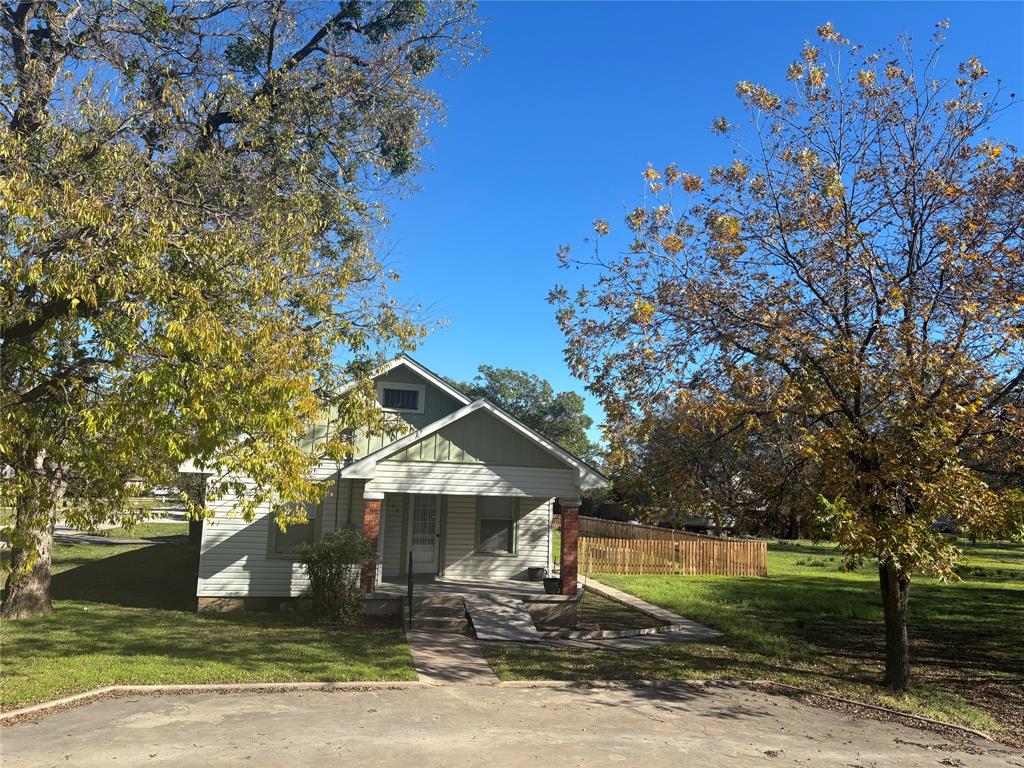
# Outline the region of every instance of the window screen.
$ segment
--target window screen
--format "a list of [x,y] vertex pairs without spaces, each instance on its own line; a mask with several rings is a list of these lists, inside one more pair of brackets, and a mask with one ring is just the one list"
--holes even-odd
[[383,405],[385,408],[398,410],[418,410],[419,404],[418,402],[419,392],[416,390],[383,388]]
[[308,522],[304,524],[293,524],[288,526],[287,531],[282,532],[275,521],[271,521],[272,550],[273,554],[294,554],[303,546],[313,542],[315,533],[318,505],[314,503],[305,505]]
[[508,497],[478,497],[479,535],[478,550],[483,552],[510,553],[515,552],[515,516],[516,500]]

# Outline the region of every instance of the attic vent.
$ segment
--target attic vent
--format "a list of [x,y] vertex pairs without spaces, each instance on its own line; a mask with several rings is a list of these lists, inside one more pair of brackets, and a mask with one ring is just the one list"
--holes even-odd
[[410,411],[420,411],[419,401],[420,391],[412,389],[396,389],[385,387],[383,390],[382,404],[384,408],[393,410]]

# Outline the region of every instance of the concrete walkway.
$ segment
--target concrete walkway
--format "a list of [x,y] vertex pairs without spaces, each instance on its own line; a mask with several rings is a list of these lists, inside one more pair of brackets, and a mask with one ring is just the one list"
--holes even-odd
[[498,678],[486,661],[475,641],[466,635],[441,630],[413,629],[406,632],[411,651],[414,667],[421,681],[439,684],[468,684],[481,685],[498,683]]
[[487,597],[472,595],[466,595],[464,599],[478,642],[499,642],[536,643],[542,640],[531,615],[522,600],[498,595]]
[[318,766],[395,766],[469,768],[485,763],[506,768],[535,768],[540,765],[732,768],[943,768],[1019,768],[1024,762],[1021,751],[979,740],[957,745],[948,736],[808,706],[792,700],[736,688],[673,686],[644,687],[426,686],[396,690],[255,694],[251,693],[145,696],[110,699],[5,728],[2,732],[3,768],[146,766],[248,766],[255,768]]
[[484,595],[467,593],[464,599],[478,643],[542,643],[555,646],[585,649],[630,650],[686,642],[706,642],[720,637],[722,633],[591,578],[586,583],[586,590],[623,604],[640,613],[652,617],[652,627],[656,624],[670,625],[662,631],[623,637],[604,637],[552,638],[539,633],[528,610],[520,597],[500,594]]

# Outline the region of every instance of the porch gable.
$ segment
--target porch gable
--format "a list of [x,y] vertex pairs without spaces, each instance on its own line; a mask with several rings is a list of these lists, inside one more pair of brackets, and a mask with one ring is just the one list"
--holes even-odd
[[[423,429],[415,431],[340,469],[342,477],[364,479],[372,481],[379,479],[382,471],[389,472],[411,473],[413,467],[429,467],[439,475],[459,467],[464,470],[527,469],[535,473],[554,472],[571,474],[577,489],[604,487],[608,481],[602,474],[585,462],[538,433],[486,400],[481,399],[469,404]],[[501,460],[510,458],[520,463],[508,464]],[[528,492],[521,495],[536,495]]]
[[565,463],[554,456],[548,451],[501,422],[486,411],[478,410],[386,458],[385,461],[416,462],[430,462],[554,468],[565,468]]

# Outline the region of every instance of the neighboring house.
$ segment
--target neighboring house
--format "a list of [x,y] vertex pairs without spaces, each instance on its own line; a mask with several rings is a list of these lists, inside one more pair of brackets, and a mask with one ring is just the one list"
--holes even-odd
[[573,534],[582,489],[601,487],[608,482],[598,471],[486,400],[472,400],[405,355],[385,364],[375,377],[379,405],[401,420],[403,434],[388,439],[360,434],[355,440],[356,450],[349,463],[321,463],[315,477],[329,486],[321,502],[307,506],[309,525],[293,525],[283,534],[273,521],[267,504],[249,524],[235,513],[237,496],[209,502],[215,513],[203,526],[197,593],[200,611],[263,606],[301,595],[308,585],[295,551],[301,545],[338,528],[351,527],[361,532],[378,553],[377,571],[364,574],[364,588],[372,594],[381,582],[406,581],[411,554],[414,575],[479,580],[526,579],[528,567],[551,567],[550,527],[553,504],[560,502],[563,529],[561,567],[564,594],[576,594],[576,538]]

